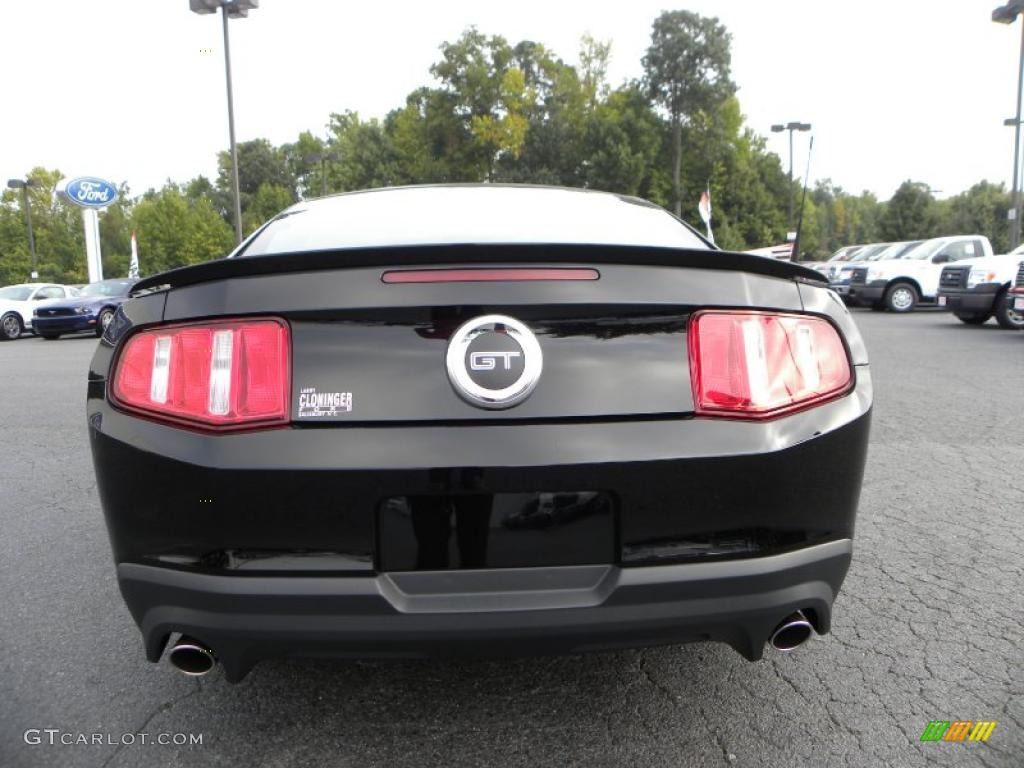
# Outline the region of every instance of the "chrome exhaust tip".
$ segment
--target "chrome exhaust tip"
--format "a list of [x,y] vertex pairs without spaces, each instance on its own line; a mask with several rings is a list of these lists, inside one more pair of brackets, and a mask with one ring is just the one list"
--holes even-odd
[[216,660],[211,649],[196,639],[182,635],[170,650],[168,657],[170,664],[187,676],[203,676],[210,672],[216,664]]
[[774,649],[784,652],[790,651],[802,645],[810,638],[813,629],[810,623],[802,611],[796,611],[785,618],[775,629],[769,638],[769,642]]

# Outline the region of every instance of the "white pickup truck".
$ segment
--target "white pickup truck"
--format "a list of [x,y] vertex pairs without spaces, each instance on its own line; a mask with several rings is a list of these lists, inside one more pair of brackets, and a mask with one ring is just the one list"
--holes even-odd
[[993,252],[988,238],[980,235],[932,238],[896,258],[875,261],[850,269],[849,298],[853,302],[879,310],[887,309],[899,313],[911,312],[921,302],[934,302],[937,298],[940,275],[944,266],[952,262],[992,256]]
[[967,324],[983,324],[994,315],[1000,327],[1017,330],[1024,329],[1024,312],[1014,307],[1014,296],[1009,291],[1024,263],[1024,244],[1008,254],[963,260],[942,270],[938,296],[938,304],[952,310],[957,318]]

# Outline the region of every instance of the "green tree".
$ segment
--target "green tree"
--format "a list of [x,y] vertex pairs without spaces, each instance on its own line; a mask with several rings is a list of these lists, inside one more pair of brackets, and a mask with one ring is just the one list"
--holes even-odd
[[954,196],[943,202],[942,231],[936,234],[981,234],[987,236],[991,242],[996,253],[1006,253],[1009,249],[1009,230],[1007,218],[1007,212],[1011,207],[1010,195],[1002,184],[997,185],[983,180],[966,191]]
[[133,202],[129,196],[127,187],[122,185],[118,200],[102,212],[99,217],[100,238],[104,277],[126,276],[129,268],[131,246],[131,211]]
[[[273,146],[267,139],[256,139],[251,141],[242,142],[237,145],[239,168],[240,199],[244,222],[246,213],[262,184],[268,184],[288,190],[292,202],[296,201],[298,184],[295,174],[289,166],[289,158],[285,148]],[[218,176],[214,201],[221,214],[229,223],[233,223],[233,186],[231,170],[231,156],[229,150],[218,153]]]
[[456,113],[456,99],[454,95],[438,89],[420,88],[409,95],[404,108],[392,112],[387,118],[386,133],[390,137],[395,166],[395,183],[432,183],[480,180],[472,137],[466,125]]
[[[38,264],[39,279],[45,281],[78,283],[87,280],[84,239],[81,209],[63,200],[55,191],[62,176],[60,171],[36,167],[26,176],[41,184],[28,192]],[[0,197],[0,271],[0,278],[5,282],[22,282],[29,279],[31,265],[20,190],[5,189]]]
[[243,215],[243,228],[246,235],[250,234],[265,222],[291,205],[293,201],[290,190],[264,182],[259,188],[251,200],[248,209]]
[[610,91],[607,81],[607,74],[611,52],[611,41],[598,41],[587,33],[581,40],[579,57],[580,61],[580,80],[589,102],[589,107],[592,111],[600,101],[607,99]]
[[697,114],[710,112],[736,91],[731,78],[730,35],[717,18],[708,18],[689,11],[664,11],[654,22],[650,47],[643,59],[645,82],[650,98],[668,114],[671,128],[672,155],[673,206],[677,215],[681,215],[682,205],[681,179],[682,147],[682,130]]
[[495,164],[506,156],[517,158],[522,151],[527,134],[528,122],[527,113],[537,97],[528,83],[526,73],[515,64],[512,48],[504,38],[499,36],[486,37],[472,26],[454,43],[446,42],[441,46],[442,59],[431,67],[431,73],[441,82],[441,89],[451,96],[455,114],[462,122],[472,140],[479,178],[494,179]]
[[885,206],[879,222],[879,234],[883,241],[905,241],[933,237],[940,229],[940,214],[939,207],[927,184],[908,180],[903,182]]
[[209,199],[203,197],[190,201],[182,187],[170,182],[159,191],[149,190],[134,207],[130,223],[137,234],[141,274],[151,274],[178,267],[222,257],[234,247],[234,235],[232,229],[217,212]]
[[495,178],[502,181],[580,186],[586,183],[583,174],[586,162],[585,134],[588,120],[593,114],[587,90],[575,68],[556,57],[540,44],[530,41],[522,41],[513,50],[518,69],[524,73],[524,81],[531,95],[525,114],[528,126],[520,152],[506,154],[499,161]]
[[[314,197],[334,191],[328,183],[326,169],[328,164],[336,161],[325,159],[331,155],[337,155],[335,149],[326,141],[316,136],[311,131],[303,131],[295,142],[282,147],[289,167],[296,178],[298,196],[303,198]],[[325,160],[316,160],[317,156]]]
[[28,279],[31,269],[31,262],[23,213],[18,202],[14,190],[4,190],[0,196],[0,286],[22,282]]
[[328,147],[339,156],[339,160],[329,163],[326,167],[329,191],[343,191],[390,186],[396,183],[397,167],[395,154],[391,138],[386,132],[384,123],[378,119],[362,120],[356,112],[333,113],[330,118]]
[[650,107],[641,89],[635,85],[629,85],[612,92],[602,102],[598,103],[587,123],[583,141],[586,158],[583,179],[586,187],[655,199],[659,197],[657,173],[662,131],[661,121]]
[[846,245],[856,245],[880,241],[880,223],[883,207],[872,193],[864,191],[858,196],[845,193],[838,194],[833,205],[834,231],[830,252]]
[[[777,156],[766,152],[764,139],[748,129],[733,139],[711,176],[711,195],[713,203],[713,223],[718,244],[726,249],[739,250],[776,244],[785,241],[786,221],[784,190],[789,186]],[[694,225],[698,225],[695,199],[693,209],[688,209],[687,216]]]

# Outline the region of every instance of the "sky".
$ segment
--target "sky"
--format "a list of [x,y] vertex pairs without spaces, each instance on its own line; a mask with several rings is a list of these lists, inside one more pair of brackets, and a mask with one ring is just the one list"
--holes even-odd
[[[1014,129],[1002,125],[1015,111],[1021,20],[1010,27],[990,21],[997,0],[857,0],[720,0],[597,2],[518,0],[506,3],[309,0],[263,0],[248,18],[229,22],[238,141],[264,137],[276,144],[292,141],[305,129],[323,136],[331,112],[356,111],[363,117],[383,117],[417,87],[433,83],[429,71],[443,41],[456,39],[469,24],[515,43],[524,39],[539,41],[567,61],[576,62],[581,35],[612,42],[611,85],[639,77],[652,22],[662,10],[683,8],[719,18],[731,32],[733,77],[747,125],[768,138],[768,146],[788,165],[787,135],[770,133],[773,122],[811,122],[812,134],[795,134],[794,175],[801,178],[807,163],[807,136],[815,136],[809,176],[828,179],[850,192],[869,190],[885,201],[904,179],[926,182],[940,198],[956,194],[982,179],[1011,185]],[[129,184],[133,196],[164,182],[216,174],[216,153],[228,144],[221,18],[190,13],[187,0],[3,0],[0,47],[3,69],[0,109],[0,180],[23,175],[36,165],[60,169],[66,176],[91,175]]]

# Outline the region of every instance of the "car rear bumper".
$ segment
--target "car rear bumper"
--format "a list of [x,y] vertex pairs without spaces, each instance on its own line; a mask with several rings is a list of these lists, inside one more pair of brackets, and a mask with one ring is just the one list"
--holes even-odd
[[979,285],[973,288],[960,290],[950,289],[941,289],[938,294],[938,305],[955,312],[987,314],[993,312],[995,308],[995,299],[1002,287],[1000,284],[991,283]]
[[[552,653],[708,639],[722,640],[755,659],[773,628],[793,609],[808,609],[819,632],[828,631],[831,604],[848,565],[869,433],[872,386],[868,366],[856,366],[856,387],[846,396],[806,411],[763,422],[697,418],[492,424],[298,427],[228,435],[202,434],[139,419],[114,409],[104,400],[105,381],[92,380],[88,402],[89,433],[98,483],[122,592],[145,638],[148,658],[156,662],[171,632],[189,633],[214,648],[232,679],[238,679],[260,658],[286,655],[429,656],[450,653]],[[595,491],[614,499],[614,534],[607,555],[574,561],[545,560],[540,567],[395,571],[382,565],[380,509],[395,496],[457,498],[491,495]],[[544,536],[570,551],[592,517],[523,533],[492,519],[517,553]]]
[[144,636],[147,659],[158,662],[171,632],[182,632],[207,644],[224,666],[227,680],[238,681],[261,659],[287,657],[415,658],[441,656],[504,656],[580,652],[706,640],[725,641],[748,659],[760,659],[765,642],[780,621],[795,610],[804,610],[819,633],[829,632],[832,605],[851,560],[852,541],[843,539],[771,556],[732,561],[637,567],[606,565],[503,570],[388,573],[362,577],[227,576],[130,563],[118,565],[120,589]]

